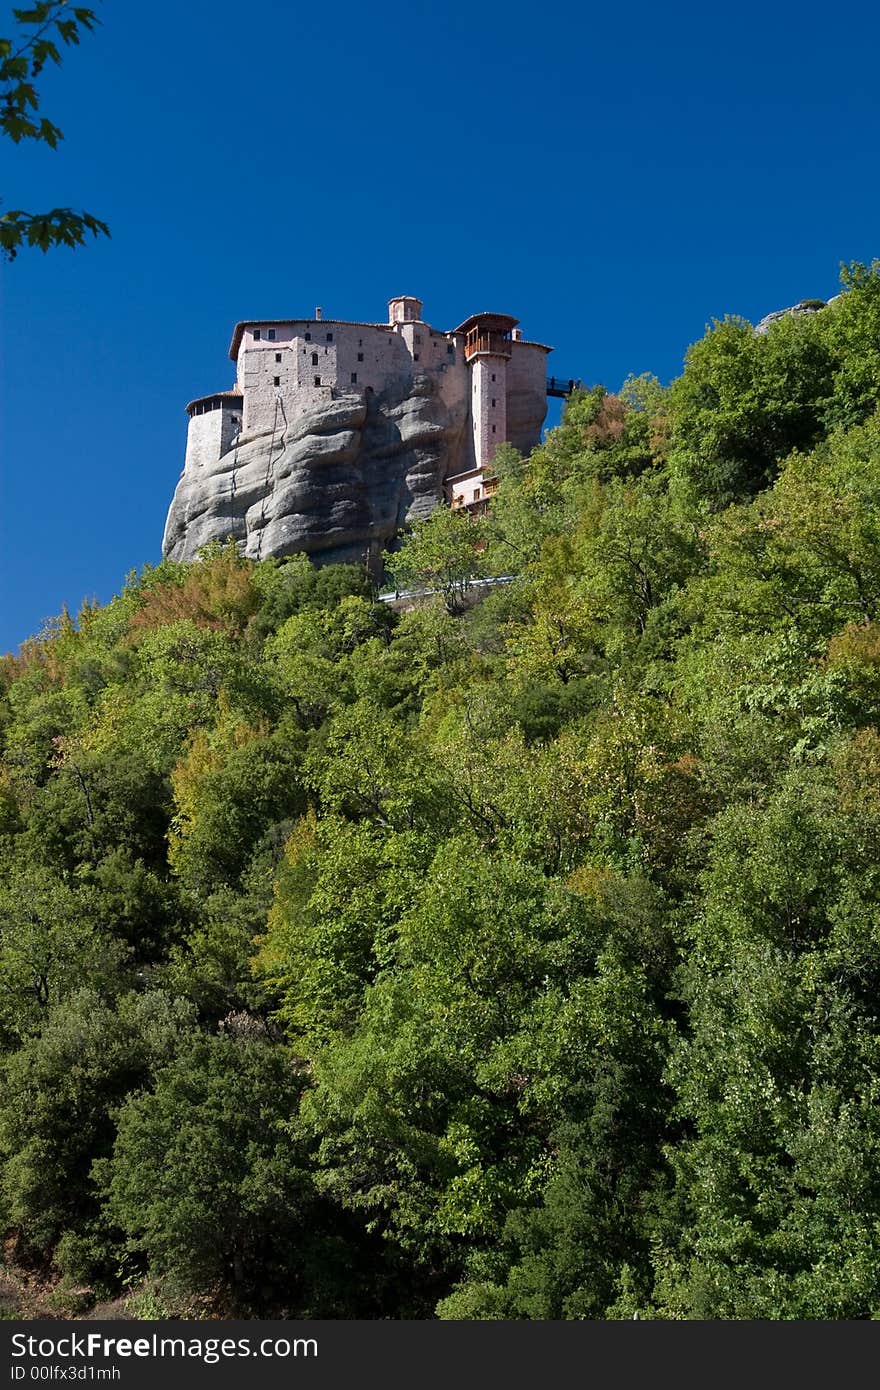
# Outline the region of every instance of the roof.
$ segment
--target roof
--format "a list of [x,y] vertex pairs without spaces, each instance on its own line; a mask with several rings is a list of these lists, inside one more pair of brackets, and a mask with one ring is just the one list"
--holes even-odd
[[444,483],[447,484],[475,477],[482,477],[490,467],[489,463],[484,465],[479,465],[454,475],[449,475],[444,478]]
[[196,405],[220,398],[242,398],[242,392],[237,386],[227,390],[217,391],[192,400],[186,405],[185,410],[189,414]]
[[453,332],[462,333],[481,324],[491,330],[506,332],[511,330],[518,325],[519,320],[513,316],[487,311],[472,315],[456,328]]
[[322,318],[307,317],[279,319],[260,318],[238,322],[234,328],[228,356],[236,362],[242,337],[246,328],[281,327],[303,324],[309,327],[335,324],[379,329],[390,332],[394,330],[394,324]]
[[516,339],[512,339],[512,346],[517,347],[530,347],[539,348],[548,354],[554,350],[552,346],[530,340]]
[[[393,333],[399,325],[373,322],[306,317],[278,319],[262,318],[240,321],[234,327],[228,356],[236,362],[244,331],[249,328],[287,327],[301,324],[311,328],[327,325],[343,325],[376,329]],[[519,320],[511,316],[489,312],[469,316],[458,328],[450,330],[430,329],[433,333],[447,337],[466,332],[480,322],[497,331],[508,332],[518,325]],[[541,347],[546,351],[553,351],[547,345],[529,342],[519,339],[514,341],[530,346]],[[399,296],[398,299],[414,299],[414,296]],[[431,328],[426,324],[422,325],[426,328]]]

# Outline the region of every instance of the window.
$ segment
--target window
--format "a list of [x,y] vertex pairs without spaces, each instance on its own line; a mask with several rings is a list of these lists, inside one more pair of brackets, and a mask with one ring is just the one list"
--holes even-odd
[[311,333],[309,332],[305,332],[304,337],[305,341],[309,342],[310,340],[311,342]]
[[447,354],[451,356],[454,354],[454,344],[447,344]]
[[358,346],[361,347],[363,346],[363,340],[359,338],[358,342]]
[[267,329],[267,339],[271,341],[275,340],[276,333],[274,328]]
[[417,362],[420,360],[419,355],[418,353],[414,353],[413,358],[414,361]]
[[496,432],[496,427],[493,423],[492,428],[492,434],[495,434]]
[[254,341],[259,341],[261,338],[261,329],[254,329],[253,333],[253,337]]
[[414,340],[416,345],[421,345],[422,339],[420,334],[416,334]]
[[319,388],[321,384],[321,380],[320,376],[315,376],[314,381],[314,385]]
[[312,364],[313,366],[317,366],[319,361],[318,353],[313,352],[311,356]]
[[277,352],[275,354],[275,362],[280,363],[282,359],[281,353]]
[[351,384],[357,384],[357,372],[353,372],[351,375]]
[[491,381],[494,382],[496,381],[496,376],[497,375],[493,374],[491,376]]
[[364,355],[361,351],[357,355],[357,361],[359,362],[363,362],[364,360]]
[[328,332],[326,336],[326,341],[329,343],[333,341],[333,336],[332,332]]
[[479,500],[481,493],[481,489],[478,487],[474,489],[473,496],[473,500],[475,501]]
[[273,376],[273,384],[276,388],[280,386],[280,376]]
[[492,407],[495,408],[497,403],[495,398],[493,398],[491,402]]

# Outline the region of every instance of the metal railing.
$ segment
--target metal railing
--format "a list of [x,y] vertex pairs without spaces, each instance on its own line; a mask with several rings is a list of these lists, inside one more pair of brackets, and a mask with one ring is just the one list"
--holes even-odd
[[556,376],[548,376],[546,386],[546,392],[547,396],[562,397],[569,396],[574,390],[583,388],[583,382],[579,379],[567,379]]

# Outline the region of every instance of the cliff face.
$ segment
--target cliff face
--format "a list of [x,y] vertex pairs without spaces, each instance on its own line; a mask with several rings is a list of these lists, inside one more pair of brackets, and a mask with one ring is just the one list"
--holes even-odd
[[405,521],[424,517],[442,501],[444,477],[468,467],[467,401],[451,406],[440,398],[435,379],[423,376],[380,393],[337,393],[320,409],[288,423],[280,412],[276,432],[240,437],[238,444],[213,463],[184,472],[176,488],[165,528],[163,555],[176,560],[191,560],[208,541],[234,535],[245,554],[258,559],[301,551],[328,562],[358,561],[369,555],[375,563]]

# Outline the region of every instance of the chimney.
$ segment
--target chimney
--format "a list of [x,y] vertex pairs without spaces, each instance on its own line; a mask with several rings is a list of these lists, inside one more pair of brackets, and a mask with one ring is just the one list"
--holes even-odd
[[316,306],[314,316],[316,321],[322,321],[322,306]]

